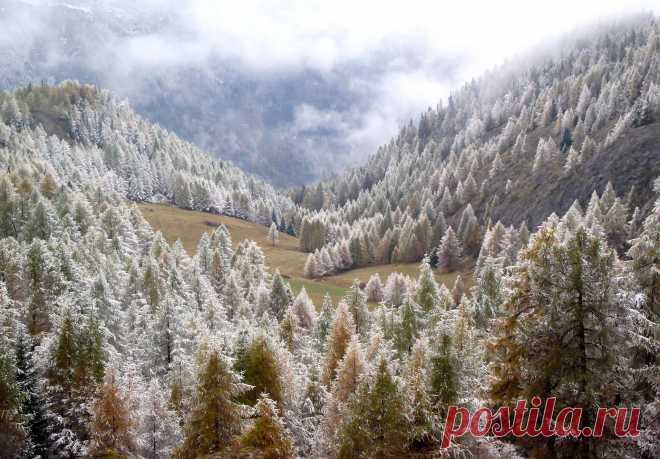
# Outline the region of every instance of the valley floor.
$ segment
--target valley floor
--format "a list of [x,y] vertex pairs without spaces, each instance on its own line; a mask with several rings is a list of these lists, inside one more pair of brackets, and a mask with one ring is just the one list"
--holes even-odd
[[[298,239],[289,235],[280,233],[278,243],[274,247],[267,239],[268,227],[235,218],[182,209],[162,204],[141,203],[137,206],[154,229],[161,231],[168,242],[172,243],[179,239],[190,255],[195,253],[199,239],[203,233],[213,231],[219,224],[224,224],[230,232],[234,245],[245,239],[253,239],[262,249],[266,258],[266,264],[272,269],[279,269],[280,273],[287,279],[296,295],[303,286],[316,306],[320,307],[324,294],[328,293],[335,303],[344,296],[355,279],[366,283],[372,275],[378,273],[384,282],[392,272],[398,272],[417,278],[419,263],[377,265],[359,268],[315,280],[306,279],[302,274],[307,254],[299,250]],[[451,289],[459,272],[435,273],[437,281]],[[470,287],[472,282],[471,273],[462,273],[466,287]]]

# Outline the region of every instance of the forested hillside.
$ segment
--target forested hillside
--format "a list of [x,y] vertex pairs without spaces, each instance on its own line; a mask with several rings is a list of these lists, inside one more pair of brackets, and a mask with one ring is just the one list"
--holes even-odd
[[[202,51],[192,41],[198,31],[186,23],[186,6],[177,2],[161,5],[154,1],[132,2],[117,0],[0,0],[0,62],[0,90],[9,90],[43,81],[53,84],[66,80],[75,80],[112,90],[115,95],[128,98],[136,112],[219,158],[226,160],[278,186],[289,186],[312,182],[364,159],[370,151],[361,151],[348,136],[347,128],[358,130],[366,114],[375,107],[376,89],[371,82],[377,82],[398,51],[394,50],[366,62],[355,60],[330,71],[306,67],[263,71],[225,54]],[[171,40],[176,46],[168,46],[168,57],[162,58],[151,46],[158,46],[161,40]],[[356,84],[355,77],[359,74],[364,83]]]
[[[555,213],[561,215],[576,203],[586,209],[594,192],[607,194],[613,203],[614,193],[622,197],[613,210],[608,202],[603,214],[596,217],[611,241],[626,239],[615,220],[634,218],[635,226],[650,211],[654,198],[651,186],[660,169],[660,80],[658,54],[658,24],[652,17],[644,16],[589,30],[566,40],[559,51],[518,59],[455,91],[447,102],[422,114],[418,123],[405,126],[397,137],[371,157],[365,166],[350,171],[333,180],[291,192],[294,201],[313,211],[302,223],[304,247],[307,251],[339,249],[344,243],[351,248],[358,265],[396,261],[415,261],[435,249],[450,226],[470,257],[475,257],[488,228],[499,221],[524,233]],[[314,277],[338,268],[322,266],[309,273]],[[319,252],[312,263],[318,266],[325,255]],[[510,231],[513,241],[519,231]]]
[[[430,111],[372,157],[366,166],[308,190],[294,190],[292,199],[145,120],[104,91],[75,83],[33,86],[0,94],[0,453],[8,458],[287,458],[548,457],[553,458],[658,457],[660,397],[660,181],[658,177],[658,62],[656,21],[647,17],[601,29],[519,73],[504,68],[458,91],[446,105]],[[202,235],[193,254],[154,231],[133,201],[153,201],[245,219],[268,227],[268,243],[277,245],[280,232],[295,233],[308,256],[305,271],[310,278],[393,261],[420,263],[415,276],[393,273],[385,280],[376,273],[363,285],[355,281],[341,300],[313,304],[304,288],[295,296],[286,278],[268,268],[262,247],[221,225]],[[451,406],[469,409],[508,407],[556,396],[556,409],[583,407],[583,427],[592,425],[599,407],[640,407],[639,436],[620,436],[612,418],[605,423],[602,437],[566,432],[553,435],[463,435],[441,450],[441,435]],[[452,289],[438,283],[434,273],[472,269],[474,283],[456,276]]]
[[5,147],[1,161],[8,173],[22,169],[24,174],[47,174],[48,179],[73,189],[90,184],[100,187],[103,191],[117,193],[131,200],[174,202],[178,207],[219,213],[268,224],[275,219],[283,225],[282,215],[291,211],[293,206],[289,199],[275,192],[273,187],[244,173],[227,162],[213,159],[197,148],[156,125],[142,119],[125,103],[118,101],[107,92],[73,82],[65,82],[57,86],[31,85],[13,92],[0,93],[0,111],[4,122],[0,126],[0,146]]

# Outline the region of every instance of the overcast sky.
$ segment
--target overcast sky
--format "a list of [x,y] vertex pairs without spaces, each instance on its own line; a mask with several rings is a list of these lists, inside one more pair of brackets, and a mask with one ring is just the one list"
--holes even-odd
[[306,66],[326,70],[343,61],[364,57],[375,51],[398,42],[417,43],[428,59],[449,55],[464,58],[468,75],[499,63],[505,58],[526,50],[539,42],[585,25],[636,11],[660,11],[660,0],[550,0],[542,2],[526,0],[477,1],[473,0],[435,1],[409,0],[400,1],[350,0],[290,0],[284,1],[242,0],[194,0],[190,1],[146,0],[152,5],[158,5],[180,17],[190,35],[190,42],[166,43],[151,43],[155,46],[167,44],[159,53],[161,58],[173,57],[185,47],[189,57],[212,50],[224,55],[237,57],[256,68],[267,69]]
[[[435,1],[409,0],[400,1],[352,0],[288,0],[284,1],[242,0],[194,0],[187,2],[164,0],[148,0],[178,17],[188,36],[187,40],[162,36],[143,37],[133,43],[134,58],[176,62],[182,59],[196,59],[211,52],[237,59],[257,71],[284,71],[302,68],[330,70],[343,63],[369,59],[371,55],[396,47],[414,51],[414,60],[404,55],[391,60],[388,71],[379,82],[382,94],[391,100],[385,104],[379,104],[383,113],[375,114],[383,130],[404,119],[447,96],[450,89],[504,61],[545,42],[586,25],[640,11],[660,11],[660,0],[550,0],[541,2],[526,0],[477,1],[473,0]],[[437,60],[452,60],[460,63],[450,75],[438,74]]]
[[[173,66],[204,63],[211,56],[229,59],[262,76],[294,74],[303,70],[348,72],[348,84],[363,88],[371,102],[368,107],[361,106],[352,113],[331,111],[303,103],[295,107],[295,129],[305,130],[316,125],[330,125],[340,131],[356,154],[363,157],[393,136],[401,124],[446,97],[452,89],[505,61],[580,28],[636,12],[660,12],[660,0],[547,0],[542,2],[526,0],[456,0],[452,1],[388,0],[58,0],[22,0],[31,3],[65,4],[94,10],[99,8],[119,11],[134,10],[143,14],[144,22],[169,24],[150,33],[137,33],[109,46],[113,51],[96,53],[103,66],[112,61],[112,79],[130,81],[149,72],[149,66]],[[14,41],[22,34],[26,43],[30,33],[40,33],[49,26],[31,18],[11,18],[0,33],[0,41]]]

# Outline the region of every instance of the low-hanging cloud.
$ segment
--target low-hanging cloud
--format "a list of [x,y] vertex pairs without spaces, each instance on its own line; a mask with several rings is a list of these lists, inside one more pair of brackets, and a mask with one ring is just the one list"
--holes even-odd
[[[165,16],[172,18],[181,34],[172,34],[162,41],[162,56],[169,60],[172,45],[186,52],[179,57],[188,59],[193,48],[197,57],[210,52],[237,59],[254,68],[266,70],[307,67],[326,71],[343,62],[361,59],[399,42],[415,43],[419,52],[427,56],[456,55],[465,57],[475,68],[495,65],[507,57],[525,50],[548,37],[557,36],[584,24],[634,11],[660,9],[656,0],[607,0],[576,2],[572,0],[558,0],[541,5],[526,0],[438,2],[415,0],[396,2],[341,0],[290,0],[286,1],[248,0],[193,0],[186,2],[167,0],[151,0],[150,4]],[[180,48],[182,38],[194,46]]]
[[[396,133],[401,124],[449,95],[449,91],[488,69],[543,42],[592,22],[634,11],[660,11],[657,0],[606,0],[579,2],[564,0],[543,3],[518,0],[497,2],[468,0],[449,2],[411,0],[396,2],[341,0],[239,0],[142,0],[0,0],[0,57],[7,53],[28,62],[35,47],[46,66],[55,69],[60,61],[74,62],[79,74],[94,73],[94,82],[108,87],[147,107],[155,91],[144,90],[153,75],[172,75],[171,69],[188,68],[186,75],[194,81],[200,74],[217,87],[238,75],[269,88],[273,81],[286,81],[291,87],[311,73],[322,92],[329,97],[307,97],[313,89],[291,100],[290,111],[277,115],[289,120],[286,126],[277,125],[278,135],[301,139],[312,135],[318,158],[335,155],[340,159],[327,164],[345,164],[365,157]],[[156,84],[169,87],[178,99],[190,98],[190,105],[195,106],[194,95],[175,92],[184,87],[178,77],[162,79]],[[223,121],[243,125],[255,121],[238,106],[229,108]],[[80,29],[79,48],[69,50],[69,43],[62,43],[62,28]],[[68,9],[77,12],[75,23],[62,22],[55,13]],[[204,113],[180,113],[192,126]],[[217,140],[212,132],[192,137],[211,143]],[[233,134],[224,141],[248,150]],[[331,142],[318,142],[320,134],[334,136]],[[248,154],[254,156],[260,146],[255,143]],[[66,70],[56,73],[55,78],[67,77]]]

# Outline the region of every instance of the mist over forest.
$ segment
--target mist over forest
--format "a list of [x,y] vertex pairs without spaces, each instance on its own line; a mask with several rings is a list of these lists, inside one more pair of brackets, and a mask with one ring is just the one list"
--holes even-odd
[[402,3],[243,0],[239,2],[148,0],[135,5],[123,0],[0,0],[0,457],[9,459],[130,458],[217,459],[528,458],[547,459],[660,458],[660,10],[649,2],[498,2],[438,4],[414,0]]
[[23,84],[44,82],[55,83],[67,79],[99,85],[130,101],[137,111],[212,153],[280,186],[309,183],[358,163],[395,133],[400,126],[446,94],[450,84],[457,84],[461,68],[461,55],[431,56],[420,38],[388,39],[367,53],[338,59],[322,56],[322,50],[314,50],[316,56],[296,55],[273,56],[266,50],[250,50],[242,56],[240,48],[229,50],[206,43],[208,34],[221,41],[214,32],[201,33],[182,7],[180,12],[175,5],[134,5],[130,2],[28,2],[20,0],[3,0],[0,4],[0,55],[4,62],[0,75],[0,88],[9,90]]

